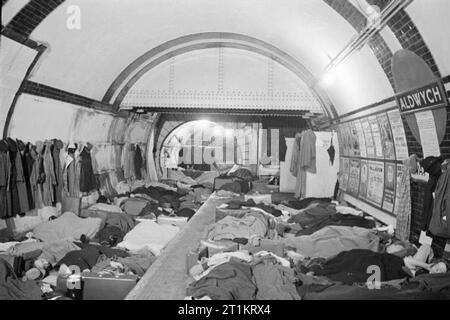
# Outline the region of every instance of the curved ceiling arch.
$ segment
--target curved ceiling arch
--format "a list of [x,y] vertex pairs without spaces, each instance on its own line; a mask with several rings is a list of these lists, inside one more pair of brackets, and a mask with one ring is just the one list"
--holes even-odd
[[139,57],[126,67],[116,78],[110,86],[104,96],[103,102],[112,104],[114,109],[118,110],[122,101],[128,92],[138,80],[155,67],[175,56],[185,53],[203,49],[220,47],[237,49],[249,51],[272,59],[292,72],[311,88],[311,90],[321,104],[325,112],[332,117],[337,117],[336,111],[325,93],[311,87],[315,80],[311,72],[297,60],[285,52],[274,46],[264,41],[242,34],[222,32],[206,32],[183,36],[166,42],[148,51]]

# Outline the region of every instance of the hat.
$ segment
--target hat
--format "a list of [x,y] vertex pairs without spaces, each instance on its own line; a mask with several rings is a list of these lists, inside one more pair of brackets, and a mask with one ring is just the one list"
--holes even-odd
[[68,149],[76,149],[77,148],[75,144],[76,143],[71,142],[70,144],[69,142]]

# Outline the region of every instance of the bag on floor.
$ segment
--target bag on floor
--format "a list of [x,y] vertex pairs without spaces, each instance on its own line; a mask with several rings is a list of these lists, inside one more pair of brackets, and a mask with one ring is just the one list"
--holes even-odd
[[123,300],[127,295],[135,286],[139,278],[135,275],[122,275],[116,276],[108,274],[101,274],[93,272],[82,273],[83,289],[83,300]]

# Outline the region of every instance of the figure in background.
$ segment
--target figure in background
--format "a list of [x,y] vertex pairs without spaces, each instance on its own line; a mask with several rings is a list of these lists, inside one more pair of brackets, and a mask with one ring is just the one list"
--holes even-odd
[[292,174],[296,177],[295,197],[300,198],[304,198],[306,194],[306,172],[317,173],[316,164],[316,136],[311,129],[306,129],[308,130],[296,134],[295,139],[292,156],[291,166],[290,170]]

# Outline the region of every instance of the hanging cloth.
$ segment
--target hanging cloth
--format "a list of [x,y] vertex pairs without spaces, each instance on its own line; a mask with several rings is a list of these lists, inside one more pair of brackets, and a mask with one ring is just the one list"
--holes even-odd
[[407,159],[403,161],[402,172],[400,178],[400,182],[397,184],[399,188],[397,192],[398,192],[398,197],[395,204],[396,222],[396,226],[395,235],[399,240],[404,241],[408,241],[410,236],[411,218],[411,206],[410,183],[410,175],[417,170],[417,164],[416,155],[414,154]]
[[331,133],[331,144],[329,148],[328,147],[327,152],[329,155],[331,166],[335,165],[334,164],[335,154],[335,149],[333,143],[333,133]]

